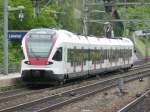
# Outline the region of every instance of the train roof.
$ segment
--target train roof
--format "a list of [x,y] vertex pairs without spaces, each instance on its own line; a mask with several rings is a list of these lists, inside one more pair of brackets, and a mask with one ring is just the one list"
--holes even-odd
[[103,46],[108,45],[117,45],[122,46],[120,45],[125,46],[133,46],[133,42],[128,38],[105,38],[107,37],[100,38],[92,36],[88,36],[86,37],[81,35],[77,35],[68,31],[64,30],[58,30],[58,34],[59,32],[61,36],[61,34],[65,36],[64,37],[62,36],[63,41],[65,42],[76,43],[80,44],[81,43],[89,44],[89,43],[93,45],[105,45]]
[[56,30],[54,29],[42,28],[36,28],[38,29],[33,29],[29,31],[29,33],[40,34],[51,34],[56,32]]
[[58,39],[59,42],[79,44],[85,44],[100,45],[109,45],[124,46],[133,46],[133,42],[128,38],[108,38],[102,37],[104,38],[99,38],[92,36],[88,36],[86,37],[81,35],[77,35],[73,33],[66,30],[53,29],[45,28],[39,28],[37,29],[33,29],[29,31],[29,33],[44,34],[48,34],[57,33],[59,38]]

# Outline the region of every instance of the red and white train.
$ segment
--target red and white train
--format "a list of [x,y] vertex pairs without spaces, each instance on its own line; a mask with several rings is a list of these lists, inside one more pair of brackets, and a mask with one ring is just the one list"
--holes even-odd
[[22,79],[27,83],[31,84],[42,83],[46,83],[52,81],[63,81],[83,76],[87,76],[99,73],[121,69],[127,70],[132,67],[133,63],[133,56],[134,46],[131,40],[127,38],[120,38],[116,39],[110,38],[98,38],[91,36],[84,37],[86,36],[77,35],[65,30],[61,30],[41,28],[42,29],[33,29],[26,34],[22,41],[22,47],[25,59],[22,60],[21,73]]

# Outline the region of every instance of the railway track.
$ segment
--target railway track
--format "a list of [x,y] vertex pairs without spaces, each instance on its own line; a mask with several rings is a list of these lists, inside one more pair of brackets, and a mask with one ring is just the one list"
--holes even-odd
[[149,62],[150,60],[150,58],[145,59],[147,58],[140,58],[142,59],[138,59],[138,60],[134,62],[134,65],[141,65],[145,63],[145,62]]
[[150,106],[149,108],[150,102],[150,90],[149,90],[146,92],[138,98],[133,101],[118,111],[119,112],[149,112],[150,110]]
[[131,69],[128,70],[131,71],[143,68],[148,67],[150,66],[150,63],[146,63],[148,64],[137,65],[135,66]]
[[[141,66],[140,68],[140,66],[133,70],[135,72],[132,72],[132,70],[124,74],[124,76],[120,77],[117,76],[117,77],[103,81],[97,81],[96,83],[87,85],[88,86],[84,86],[70,90],[61,92],[61,91],[54,95],[50,95],[46,97],[36,100],[20,104],[16,106],[9,107],[4,109],[1,109],[0,112],[19,112],[34,112],[32,111],[39,112],[43,112],[48,111],[55,108],[60,106],[71,102],[75,100],[77,100],[83,97],[93,94],[97,93],[97,92],[105,90],[117,85],[120,78],[124,79],[125,83],[126,82],[134,80],[139,79],[139,77],[145,77],[149,75],[150,70],[148,69],[150,65],[143,65],[143,67]],[[142,70],[140,69],[141,67],[142,69]]]
[[[71,84],[66,84],[62,86],[57,86],[49,88],[37,90],[33,90],[25,88],[21,88],[19,89],[13,90],[2,92],[0,92],[0,103],[6,102],[14,99],[24,97],[25,95],[29,95],[36,94],[40,93],[44,91],[49,91],[60,88],[65,87],[70,85]],[[129,70],[129,72],[143,68],[146,68],[150,67],[150,64],[144,64],[146,65],[138,66],[137,66]],[[115,77],[114,78],[119,76],[117,75],[121,73],[116,73],[116,74],[111,77]],[[76,83],[80,83],[83,81],[76,81],[78,82],[74,82]],[[88,79],[90,80],[86,80],[89,81],[94,79]],[[109,75],[106,77],[109,78]],[[100,78],[102,78],[101,76]]]
[[6,102],[11,100],[15,100],[13,99],[24,97],[25,95],[36,94],[42,92],[42,91],[50,89],[49,90],[51,89],[49,88],[47,89],[33,90],[26,88],[22,88],[20,89],[14,90],[0,93],[0,103]]
[[16,89],[3,92],[0,92],[0,102],[4,102],[3,101],[8,99],[12,97],[16,98],[14,97],[16,96],[27,93],[29,92],[27,88],[18,88],[20,89]]

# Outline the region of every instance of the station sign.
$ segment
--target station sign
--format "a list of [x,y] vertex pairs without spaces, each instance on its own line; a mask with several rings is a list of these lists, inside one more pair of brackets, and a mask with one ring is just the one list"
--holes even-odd
[[8,38],[11,39],[22,39],[28,31],[24,31],[12,30],[14,31],[9,31],[8,34]]

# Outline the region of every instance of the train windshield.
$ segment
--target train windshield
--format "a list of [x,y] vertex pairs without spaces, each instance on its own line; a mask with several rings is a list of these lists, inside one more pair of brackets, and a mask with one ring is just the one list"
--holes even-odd
[[51,40],[54,34],[49,35],[51,34],[30,34],[30,37],[28,39],[28,46],[27,44],[28,48],[29,57],[44,58],[48,58],[49,53],[51,46]]

